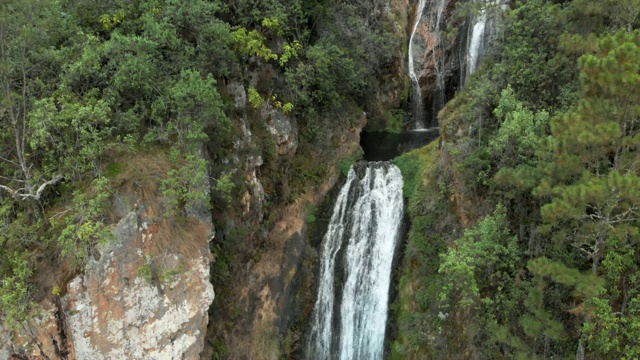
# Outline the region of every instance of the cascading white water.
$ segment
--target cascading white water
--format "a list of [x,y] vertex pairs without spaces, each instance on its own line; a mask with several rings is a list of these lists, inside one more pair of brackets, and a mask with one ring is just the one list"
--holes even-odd
[[466,68],[462,75],[461,83],[464,85],[468,79],[478,68],[482,60],[487,47],[496,35],[498,23],[498,16],[500,12],[507,9],[508,5],[506,0],[473,0],[482,4],[480,11],[473,17],[473,26],[470,27],[470,31],[465,61],[466,63]]
[[[431,106],[432,118],[437,118],[438,111],[444,106],[446,98],[445,94],[446,90],[445,81],[444,65],[446,61],[444,53],[443,42],[440,36],[442,31],[444,11],[449,0],[431,0],[435,2],[435,13],[432,10],[431,25],[430,23],[431,32],[438,37],[436,47],[432,52],[435,74],[435,88],[433,92],[433,102]],[[435,19],[432,17],[435,14]]]
[[481,46],[484,39],[485,30],[487,19],[486,9],[482,8],[476,19],[472,28],[469,46],[467,54],[467,76],[469,76],[475,72],[479,64],[480,56],[479,58]]
[[435,27],[432,27],[435,29],[439,31],[441,23],[442,23],[442,17],[447,0],[437,0],[437,5],[436,20],[434,23]]
[[[436,48],[428,49],[432,54],[435,73],[435,88],[433,93],[432,116],[434,118],[438,111],[444,104],[445,90],[443,64],[444,62],[444,57],[438,49],[440,45],[440,33],[444,18],[444,11],[449,0],[429,0],[429,15],[428,24],[430,33],[437,37],[436,43]],[[427,4],[427,0],[419,0],[418,7],[414,23],[409,42],[408,52],[409,64],[409,75],[411,79],[413,88],[413,100],[414,110],[413,114],[415,121],[415,129],[420,130],[425,128],[425,122],[423,98],[419,81],[419,76],[421,69],[416,70],[415,56],[423,57],[424,53],[416,54],[415,43],[416,34],[420,27]]]
[[355,165],[358,169],[351,168],[346,182],[339,193],[328,228],[322,243],[318,295],[314,308],[307,352],[307,357],[313,359],[374,360],[383,358],[389,287],[391,279],[391,267],[403,217],[402,177],[397,167],[387,162],[372,162]]
[[422,102],[422,95],[418,76],[415,68],[414,53],[414,37],[421,21],[425,6],[427,0],[419,0],[418,8],[414,22],[414,26],[410,37],[408,49],[409,67],[409,75],[412,82],[413,90],[414,111],[413,115],[415,120],[415,129],[424,129],[424,110]]

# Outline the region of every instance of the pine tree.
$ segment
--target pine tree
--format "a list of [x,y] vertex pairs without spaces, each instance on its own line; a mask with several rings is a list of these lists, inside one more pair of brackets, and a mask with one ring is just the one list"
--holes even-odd
[[[551,201],[540,209],[545,222],[544,229],[553,233],[556,240],[572,246],[588,264],[593,275],[601,274],[600,264],[610,252],[636,247],[640,244],[638,233],[640,202],[640,182],[638,150],[640,143],[640,31],[629,32],[621,31],[617,34],[605,36],[598,41],[595,53],[583,56],[580,60],[582,91],[580,102],[566,113],[552,120],[552,134],[555,140],[553,162],[548,167],[540,185],[533,191],[538,195],[550,197]],[[586,337],[582,336],[576,358],[584,358],[586,349]],[[584,324],[588,325],[594,314],[587,311],[581,314]]]

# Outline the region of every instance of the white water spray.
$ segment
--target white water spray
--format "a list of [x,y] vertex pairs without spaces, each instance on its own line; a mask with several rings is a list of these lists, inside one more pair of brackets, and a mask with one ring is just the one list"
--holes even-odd
[[431,32],[438,37],[437,43],[432,52],[435,74],[435,88],[433,92],[433,102],[431,106],[432,116],[436,120],[438,111],[445,105],[446,98],[445,94],[446,90],[445,81],[445,73],[444,69],[446,64],[444,44],[441,38],[444,11],[448,0],[432,0],[437,2],[436,4],[435,21],[432,17]]
[[486,9],[483,8],[477,18],[472,28],[471,37],[469,48],[467,54],[467,76],[469,76],[475,72],[479,64],[479,56],[482,43],[484,39],[487,18]]
[[424,110],[422,102],[422,95],[418,76],[415,68],[414,55],[414,38],[420,23],[425,6],[427,0],[419,0],[418,10],[417,11],[413,29],[410,37],[408,50],[409,66],[409,75],[412,82],[413,88],[414,114],[413,114],[415,121],[415,129],[424,129]]
[[499,13],[507,9],[509,4],[504,0],[474,0],[477,2],[482,2],[483,4],[479,12],[473,19],[473,25],[470,29],[467,52],[466,53],[466,71],[462,79],[462,85],[464,85],[468,79],[478,68],[482,61],[487,48],[496,35],[497,28],[499,21]]
[[383,358],[389,288],[391,279],[391,266],[403,218],[402,177],[397,166],[382,162],[355,165],[366,168],[357,171],[352,168],[338,196],[328,228],[322,244],[319,280],[319,290],[312,317],[312,325],[306,357],[321,360],[335,359],[348,360],[375,360]]

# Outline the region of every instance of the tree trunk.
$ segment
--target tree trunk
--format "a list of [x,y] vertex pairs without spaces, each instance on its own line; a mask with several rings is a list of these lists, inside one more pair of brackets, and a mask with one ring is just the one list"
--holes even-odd
[[[584,360],[586,356],[586,342],[587,344],[586,334],[582,333],[579,340],[578,347],[576,353],[576,360]],[[600,260],[599,251],[593,255],[592,262],[592,274],[597,275]],[[582,325],[590,323],[590,317],[587,312],[584,316],[584,320],[582,323]]]

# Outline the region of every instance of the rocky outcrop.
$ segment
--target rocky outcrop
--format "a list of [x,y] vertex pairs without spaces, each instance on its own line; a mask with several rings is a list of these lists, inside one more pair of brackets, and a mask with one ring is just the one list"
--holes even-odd
[[268,102],[264,102],[260,108],[261,121],[266,124],[268,130],[275,140],[279,155],[283,155],[287,154],[294,155],[298,145],[297,136],[297,125],[295,119],[288,116]]
[[418,1],[414,2],[413,20],[411,24],[418,21],[417,27],[413,39],[413,53],[416,75],[421,90],[422,102],[426,119],[425,123],[428,127],[437,125],[436,118],[437,113],[444,105],[447,100],[452,97],[459,85],[460,59],[460,53],[466,53],[466,35],[453,37],[447,36],[446,31],[450,26],[450,19],[457,0],[427,0],[422,14],[418,13]]
[[471,75],[476,71],[483,61],[491,44],[497,37],[500,31],[501,23],[501,15],[509,6],[510,0],[473,0],[474,5],[480,8],[469,19],[469,25],[466,32],[466,46],[464,54],[461,58],[460,81],[461,86],[464,86]]
[[263,219],[263,206],[265,199],[265,192],[262,184],[258,178],[257,173],[260,166],[263,165],[263,160],[261,156],[251,156],[246,161],[245,171],[247,174],[245,178],[245,182],[247,189],[244,193],[241,200],[243,218],[253,214],[260,223]]
[[[310,287],[313,275],[313,268],[317,255],[307,238],[307,215],[310,208],[318,205],[337,182],[340,177],[340,171],[335,167],[330,167],[321,180],[296,197],[294,201],[277,208],[272,207],[270,211],[276,211],[280,216],[268,233],[264,242],[260,246],[259,256],[255,256],[234,271],[233,280],[233,292],[224,300],[232,307],[235,314],[232,325],[227,329],[211,330],[220,336],[226,350],[223,357],[233,359],[277,359],[286,356],[297,358],[291,353],[301,346],[301,328],[295,329],[294,325],[301,317],[307,302],[313,291]],[[367,119],[363,116],[358,124],[352,128],[335,131],[336,145],[334,149],[336,158],[347,158],[359,150],[359,135]],[[286,153],[279,156],[287,157]]]
[[74,357],[68,357],[68,343],[65,335],[59,303],[60,302],[47,299],[40,303],[40,311],[30,323],[25,323],[23,327],[18,331],[9,331],[0,322],[0,360],[29,359],[39,360],[42,359],[71,359]]
[[[100,259],[89,263],[84,274],[73,279],[67,287],[68,293],[63,299],[63,305],[70,336],[77,359],[196,359],[204,347],[204,337],[207,321],[207,310],[214,298],[213,288],[209,281],[209,261],[206,253],[198,251],[190,256],[176,252],[165,252],[155,253],[147,243],[152,243],[160,230],[157,224],[145,221],[135,212],[129,212],[119,223],[115,231],[118,240],[102,248]],[[200,243],[206,252],[206,237]]]
[[[460,87],[464,86],[471,73],[475,71],[483,60],[489,45],[498,34],[501,14],[508,6],[508,0],[469,0],[462,6],[456,6],[461,0],[423,0],[427,2],[421,14],[418,10],[418,1],[414,1],[413,24],[418,21],[412,45],[416,75],[420,88],[424,113],[431,126],[437,125],[436,118],[438,112]],[[465,13],[461,10],[454,16],[456,9],[475,9],[475,11]]]
[[214,299],[214,291],[209,279],[210,254],[209,243],[214,234],[211,216],[203,211],[206,207],[197,204],[188,208],[186,218],[178,221],[173,216],[166,216],[165,200],[155,191],[158,187],[153,173],[166,173],[172,166],[161,155],[142,158],[128,159],[136,168],[113,180],[116,191],[110,211],[113,217],[120,220],[113,227],[113,237],[96,246],[82,272],[66,284],[66,288],[56,290],[39,303],[40,314],[17,333],[3,332],[0,323],[0,360],[17,359],[198,359],[204,347],[209,307]]
[[416,30],[413,41],[413,54],[416,74],[420,82],[423,93],[431,91],[431,87],[434,82],[434,78],[442,61],[444,40],[441,33],[445,19],[447,6],[449,2],[455,2],[455,0],[426,0],[426,4],[422,13],[419,13],[419,8],[417,2],[414,4],[413,19],[412,23],[417,23]]
[[246,92],[244,86],[240,83],[236,81],[231,81],[226,87],[226,91],[233,99],[234,108],[237,110],[242,110],[245,108],[247,101],[247,97]]
[[[417,27],[412,46],[415,73],[420,87],[421,105],[428,127],[436,125],[434,119],[437,112],[457,89],[460,76],[460,54],[466,51],[466,33],[454,37],[446,36],[445,32],[458,0],[426,0],[423,11],[419,14],[419,0],[386,0],[382,9],[383,16],[398,45],[394,52],[393,63],[389,68],[389,72],[383,75],[381,86],[368,110],[370,114],[370,122],[366,129],[374,131],[384,130],[390,123],[390,109],[399,109],[409,103],[410,99],[411,80],[408,74],[408,43],[417,21]],[[411,96],[416,96],[416,90]]]

